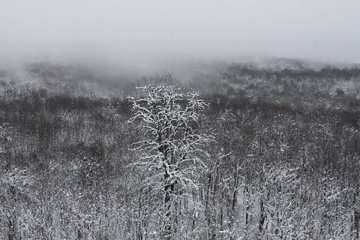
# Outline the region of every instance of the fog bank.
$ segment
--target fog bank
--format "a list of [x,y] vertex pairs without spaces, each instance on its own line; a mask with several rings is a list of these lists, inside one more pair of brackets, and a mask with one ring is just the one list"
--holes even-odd
[[54,1],[38,0],[29,1],[20,0],[16,1],[1,1],[0,27],[1,31],[0,46],[0,64],[33,61],[74,62],[115,66],[126,69],[133,68],[159,70],[164,63],[171,61],[196,60],[224,60],[233,61],[274,57],[298,58],[322,61],[360,63],[360,49],[357,45],[360,41],[360,13],[360,2],[352,0],[339,1],[335,0],[297,1],[276,0],[272,1],[261,0],[223,1],[216,0],[178,1],[155,0],[151,1],[123,1],[107,0],[103,1],[89,0],[85,1],[75,0]]

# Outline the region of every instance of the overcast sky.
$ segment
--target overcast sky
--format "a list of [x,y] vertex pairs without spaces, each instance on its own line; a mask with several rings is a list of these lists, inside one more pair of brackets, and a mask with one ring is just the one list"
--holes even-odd
[[62,59],[72,60],[87,59],[97,59],[102,61],[129,60],[135,63],[170,57],[237,60],[242,57],[283,57],[342,62],[360,63],[360,0],[176,0],[63,0],[0,0],[0,59],[47,59],[51,60]]

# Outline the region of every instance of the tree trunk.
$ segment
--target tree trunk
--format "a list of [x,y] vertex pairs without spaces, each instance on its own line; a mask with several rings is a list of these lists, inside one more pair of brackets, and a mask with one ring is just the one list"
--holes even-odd
[[165,213],[164,234],[164,239],[169,240],[173,239],[172,238],[173,232],[174,230],[172,226],[172,221],[176,222],[175,218],[176,218],[175,214],[173,213],[172,204],[173,199],[172,198],[173,195],[175,190],[175,184],[177,183],[168,183],[169,181],[170,175],[165,168],[164,180],[165,182],[164,192],[165,191],[164,205],[165,209]]
[[246,227],[248,226],[249,222],[249,216],[250,206],[248,196],[249,198],[249,191],[248,186],[245,186],[245,206],[246,204],[245,209],[245,223]]
[[141,240],[143,239],[142,230],[142,220],[143,222],[142,215],[142,200],[141,198],[142,194],[141,192],[138,198],[138,213],[137,220],[138,218],[137,222],[138,221],[136,225],[136,238],[137,240]]
[[360,231],[359,226],[360,228],[359,223],[360,225],[359,221],[360,223],[360,211],[355,210],[354,213],[354,231],[353,229],[354,235],[354,239],[359,239],[360,237]]
[[[213,191],[213,178],[211,174],[212,173],[208,173],[207,180],[208,178],[208,183],[206,196],[205,205],[207,228],[207,238],[210,240],[215,240],[215,235],[213,227],[213,220],[212,213],[212,209],[210,201],[213,200],[214,200]],[[213,207],[215,206],[214,204]]]
[[[353,204],[355,207],[354,213],[353,216],[353,223],[351,227],[351,232],[353,239],[360,239],[360,212],[358,208],[356,207],[357,203],[357,200],[360,192],[358,186],[355,193],[353,196]],[[357,181],[357,178],[356,179]]]
[[264,225],[266,216],[265,212],[264,203],[262,199],[260,199],[260,212],[259,227],[259,233],[262,234],[264,230]]
[[164,200],[165,216],[164,229],[163,236],[165,240],[171,240],[172,238],[172,217],[171,210],[172,212],[171,205],[171,197],[174,192],[174,183],[170,184],[169,181],[170,175],[166,166],[166,164],[169,164],[168,155],[168,145],[164,145],[162,142],[162,138],[161,131],[157,134],[159,135],[158,141],[161,146],[160,145],[159,151],[164,155],[163,164],[164,172],[165,170],[164,177],[164,181],[165,185],[164,189],[165,195]]
[[[164,233],[164,239],[169,240],[171,240],[172,230],[171,217],[171,196],[174,188],[173,184],[166,184],[164,189],[165,191],[164,208],[165,206],[165,214]],[[170,177],[168,173],[166,171],[165,176],[165,182],[167,182],[169,177]]]
[[8,238],[9,240],[13,240],[17,239],[15,237],[15,228],[14,221],[10,218],[8,218],[8,229],[9,227],[8,234]]
[[233,240],[237,238],[237,234],[236,230],[238,226],[237,225],[238,217],[237,210],[237,206],[238,188],[239,183],[238,168],[238,163],[236,160],[236,165],[234,171],[234,183],[232,196],[231,203],[231,211],[230,226],[230,230],[232,233],[230,237],[230,240]]

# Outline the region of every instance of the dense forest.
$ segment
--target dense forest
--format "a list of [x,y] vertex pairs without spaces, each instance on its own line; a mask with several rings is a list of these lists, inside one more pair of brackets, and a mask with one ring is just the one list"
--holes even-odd
[[288,59],[268,66],[242,63],[194,63],[179,71],[136,77],[104,74],[79,65],[64,65],[41,62],[27,65],[21,69],[0,69],[0,239],[97,239],[101,240],[134,239],[360,239],[360,67],[309,66],[302,62]]

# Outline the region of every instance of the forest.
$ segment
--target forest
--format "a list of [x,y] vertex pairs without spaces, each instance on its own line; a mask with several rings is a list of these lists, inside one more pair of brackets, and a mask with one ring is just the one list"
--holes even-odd
[[109,75],[78,64],[58,64],[46,62],[30,63],[21,68],[0,70],[0,239],[18,240],[23,239],[95,239],[99,240],[192,239],[216,240],[265,239],[360,239],[360,65],[342,67],[329,65],[311,66],[304,62],[290,59],[281,59],[268,66],[234,62],[191,63],[180,71],[155,73],[144,76]]

